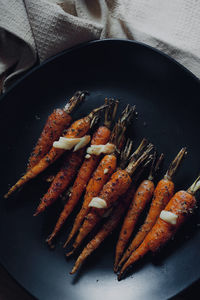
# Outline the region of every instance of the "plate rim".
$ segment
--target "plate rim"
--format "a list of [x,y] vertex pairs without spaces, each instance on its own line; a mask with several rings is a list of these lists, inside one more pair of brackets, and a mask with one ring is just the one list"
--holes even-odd
[[133,40],[120,38],[107,38],[109,39],[105,39],[93,40],[81,43],[64,50],[48,58],[38,65],[34,66],[30,69],[23,75],[12,84],[1,96],[0,94],[0,106],[7,94],[8,94],[25,79],[31,75],[33,73],[47,64],[56,59],[69,53],[79,49],[92,46],[97,44],[114,43],[122,42],[122,44],[127,44],[138,45],[148,49],[164,57],[181,69],[194,80],[198,83],[200,84],[200,78],[199,78],[191,71],[179,62],[172,57],[160,50],[156,48],[145,43]]
[[[14,90],[23,80],[29,77],[33,73],[48,64],[60,57],[64,56],[74,51],[79,50],[86,47],[91,47],[98,44],[121,43],[121,45],[131,44],[132,45],[138,45],[162,56],[166,58],[167,60],[175,65],[186,74],[193,80],[198,84],[200,84],[200,79],[193,73],[179,62],[167,54],[160,50],[156,48],[145,43],[133,40],[120,38],[109,38],[107,39],[93,40],[81,43],[64,50],[48,58],[41,63],[33,66],[23,75],[12,84],[6,91],[6,92],[0,95],[0,108],[8,94]],[[6,273],[7,272],[17,285],[21,287],[23,291],[24,291],[31,297],[35,298],[35,296],[20,283],[17,278],[14,277],[7,268],[6,268],[3,263],[0,259],[0,264]],[[175,296],[184,291],[192,285],[196,283],[200,278],[192,281],[186,285],[184,289],[179,289],[176,294],[171,294],[170,298]]]

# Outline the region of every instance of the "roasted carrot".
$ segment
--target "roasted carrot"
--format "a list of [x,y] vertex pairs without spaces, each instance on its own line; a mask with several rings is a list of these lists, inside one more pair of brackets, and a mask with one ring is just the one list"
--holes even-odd
[[52,146],[54,141],[58,139],[62,134],[64,130],[68,128],[72,121],[72,117],[70,115],[74,109],[76,107],[84,100],[86,93],[87,92],[79,91],[74,94],[74,95],[69,101],[63,109],[58,109],[60,108],[55,109],[51,115],[49,116],[36,145],[34,149],[29,158],[29,160],[27,168],[28,170],[30,169],[38,163],[44,155],[48,153]]
[[[97,196],[100,191],[104,185],[108,180],[117,167],[117,157],[119,149],[118,149],[112,154],[105,155],[102,159],[97,168],[93,174],[86,188],[86,191],[83,202],[82,207],[78,214],[76,218],[72,229],[69,235],[67,240],[64,245],[64,248],[70,242],[79,229],[83,221],[89,210],[88,206],[93,197]],[[117,148],[121,147],[121,141],[122,141],[125,130],[133,116],[136,107],[127,106],[123,112],[121,117],[116,124],[113,130],[111,135],[110,142],[114,144]]]
[[65,158],[61,168],[55,177],[52,183],[47,192],[42,198],[34,214],[34,216],[36,216],[42,212],[49,206],[53,204],[58,198],[66,189],[74,178],[81,163],[83,159],[85,152],[85,148],[83,148],[78,151],[74,152],[71,152],[68,157],[68,154]]
[[142,154],[142,155],[135,163],[135,158],[133,158],[125,170],[119,169],[112,175],[110,180],[104,185],[101,191],[98,196],[98,198],[103,199],[106,205],[106,208],[101,208],[91,207],[89,212],[85,218],[83,224],[79,230],[79,233],[73,245],[73,250],[65,255],[69,256],[74,253],[75,250],[79,247],[83,240],[94,228],[100,221],[104,215],[114,204],[128,189],[132,183],[131,176],[136,169],[147,157],[152,148],[151,144],[146,152]]
[[[96,250],[99,246],[114,230],[117,226],[129,205],[132,199],[136,189],[135,186],[135,182],[140,178],[141,174],[148,164],[150,163],[151,159],[149,159],[142,167],[135,177],[135,181],[128,190],[121,198],[114,208],[111,209],[111,211],[108,216],[105,220],[105,222],[96,235],[86,246],[83,250],[81,254],[79,256],[70,274],[74,274],[92,252]],[[124,157],[124,154],[121,156]]]
[[142,242],[147,234],[151,229],[155,223],[161,211],[166,205],[174,194],[174,184],[172,180],[172,178],[176,171],[180,163],[186,152],[186,148],[182,148],[176,157],[170,165],[168,170],[162,180],[160,180],[155,189],[151,205],[149,211],[145,220],[144,223],[140,229],[127,249],[121,260],[119,264],[119,267],[127,260],[130,255]]
[[88,243],[81,253],[76,261],[74,266],[70,274],[74,274],[87,258],[92,252],[96,250],[99,246],[114,230],[117,226],[121,219],[128,206],[130,203],[132,197],[135,192],[135,187],[136,186],[132,185],[120,201],[120,202],[113,210],[111,215],[105,222],[93,239]]
[[[75,181],[72,187],[70,195],[68,200],[62,211],[58,220],[52,233],[47,240],[48,244],[51,244],[52,241],[76,205],[81,197],[94,170],[98,164],[101,157],[93,154],[88,157],[86,157],[79,171]],[[109,105],[105,110],[105,116],[104,125],[99,127],[96,132],[95,132],[91,141],[91,145],[104,145],[109,141],[111,132],[110,128],[115,117],[117,109],[118,102],[111,99],[105,99],[105,103]]]
[[[117,272],[118,266],[118,264],[126,246],[130,238],[137,223],[139,217],[142,212],[151,199],[153,195],[154,189],[154,183],[153,181],[154,177],[153,172],[154,174],[157,170],[161,161],[162,161],[163,155],[161,155],[159,159],[157,164],[155,164],[155,159],[153,160],[152,166],[150,172],[150,173],[147,179],[142,181],[132,199],[130,206],[126,215],[121,229],[116,247],[115,262],[114,267],[114,271]],[[155,154],[157,153],[154,153],[154,158],[155,158]],[[152,169],[155,167],[155,170]]]
[[[61,149],[53,147],[52,147],[48,153],[39,161],[39,163],[29,170],[27,171],[25,175],[21,177],[15,185],[11,187],[7,194],[3,197],[7,198],[15,191],[24,185],[25,183],[34,178],[39,174],[44,171],[47,167],[56,161],[66,150]],[[89,115],[83,118],[76,121],[69,127],[64,135],[64,137],[69,138],[76,138],[84,136],[88,131],[96,115],[100,111],[105,108],[105,105],[93,110]]]
[[196,199],[194,195],[200,187],[200,175],[186,192],[182,190],[178,192],[172,197],[167,205],[164,209],[167,213],[168,212],[175,214],[176,220],[174,223],[162,219],[160,214],[155,224],[147,235],[142,243],[131,255],[122,268],[118,277],[119,281],[133,265],[137,261],[143,257],[148,251],[155,252],[166,244],[174,235],[180,227],[187,219],[191,214],[196,206]]
[[[40,213],[57,200],[57,199],[66,189],[74,178],[78,170],[83,159],[84,154],[85,152],[85,148],[77,152],[79,153],[73,152],[69,153],[69,156],[66,156],[65,159],[64,163],[54,179],[46,194],[43,196],[34,216],[38,215]],[[106,100],[106,106],[107,104],[107,98]],[[108,113],[105,114],[108,115]],[[107,118],[106,121],[108,121]]]

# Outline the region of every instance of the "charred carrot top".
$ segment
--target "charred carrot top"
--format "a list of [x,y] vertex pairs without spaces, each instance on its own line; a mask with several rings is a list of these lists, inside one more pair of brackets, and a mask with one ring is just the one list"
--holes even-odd
[[33,151],[30,156],[27,168],[28,171],[30,169],[37,164],[46,153],[50,150],[52,146],[54,141],[58,139],[62,134],[64,129],[67,129],[72,121],[72,117],[70,115],[75,108],[76,107],[84,100],[86,93],[86,92],[79,91],[74,94],[74,95],[69,101],[66,105],[64,109],[55,109],[51,115],[49,116],[38,141]]
[[128,105],[122,113],[122,115],[116,124],[112,132],[110,140],[112,143],[116,145],[116,149],[115,153],[108,155],[104,156],[100,162],[97,168],[93,174],[86,188],[86,192],[84,198],[83,205],[76,218],[72,229],[69,235],[67,240],[64,245],[64,248],[70,242],[79,229],[83,221],[89,210],[88,206],[93,197],[96,197],[99,193],[104,185],[108,180],[117,167],[117,157],[120,148],[122,144],[123,134],[130,122],[133,117],[135,111],[135,107],[131,107]]
[[143,211],[148,202],[151,200],[154,190],[154,181],[153,183],[154,174],[157,170],[158,169],[163,157],[163,153],[160,157],[155,165],[156,152],[154,152],[154,158],[152,162],[152,165],[148,179],[144,180],[139,186],[137,190],[132,199],[130,206],[126,215],[121,229],[116,247],[115,262],[114,267],[114,271],[117,272],[118,268],[118,264],[126,246],[129,240],[137,222],[140,215]]
[[85,96],[89,94],[87,91],[77,91],[74,95],[67,103],[63,109],[67,114],[71,114],[74,109],[82,103],[85,98]]
[[119,169],[112,175],[110,180],[104,185],[101,191],[98,196],[99,198],[104,200],[106,204],[106,208],[99,209],[94,207],[92,207],[87,215],[83,224],[79,231],[79,233],[73,245],[73,250],[67,254],[67,256],[71,255],[79,246],[83,240],[99,222],[104,215],[108,210],[109,208],[113,206],[116,201],[128,190],[132,181],[131,176],[137,168],[148,156],[152,148],[151,144],[148,149],[145,153],[143,153],[141,157],[135,162],[135,158],[133,158],[126,169],[124,170]]
[[87,258],[92,252],[96,250],[99,246],[113,231],[117,226],[124,213],[128,206],[135,191],[135,187],[136,186],[132,185],[125,194],[120,201],[120,202],[113,210],[111,216],[107,218],[105,222],[96,235],[86,246],[83,250],[81,254],[79,256],[70,274],[74,274]]
[[[27,182],[35,177],[43,171],[50,165],[56,161],[65,151],[65,150],[57,148],[52,147],[48,153],[39,161],[39,163],[29,170],[27,171],[25,175],[21,177],[17,183],[13,186],[12,186],[8,192],[4,197],[7,198],[15,191],[19,188],[21,187]],[[87,116],[74,122],[67,130],[64,136],[65,137],[70,138],[81,137],[85,135],[96,118],[96,116],[99,112],[107,106],[104,105],[100,107],[96,109],[95,109]]]
[[164,176],[164,179],[160,180],[155,189],[153,196],[152,202],[148,213],[143,225],[142,226],[136,235],[126,251],[119,264],[120,266],[127,260],[130,255],[142,242],[155,223],[159,215],[162,210],[170,200],[174,193],[174,184],[172,180],[172,178],[181,162],[186,152],[186,148],[182,148],[176,157],[170,165],[169,168]]
[[[78,202],[81,196],[84,191],[89,180],[92,174],[100,159],[100,156],[95,155],[91,155],[85,159],[79,171],[75,181],[71,190],[70,196],[62,212],[61,213],[59,218],[52,233],[47,240],[48,244],[50,245],[53,239],[61,228],[64,223]],[[105,99],[105,103],[109,106],[105,110],[105,115],[104,126],[100,126],[94,134],[90,145],[102,145],[106,144],[109,140],[111,132],[110,129],[111,126],[116,114],[118,104],[118,100]]]
[[128,104],[123,111],[120,118],[119,119],[113,129],[112,132],[110,139],[110,143],[114,144],[116,146],[116,150],[114,154],[117,155],[120,153],[125,141],[125,139],[124,135],[134,116],[136,107],[135,106],[131,106]]
[[124,265],[118,277],[119,280],[123,278],[128,270],[132,267],[134,263],[143,257],[148,251],[155,252],[160,248],[164,246],[174,235],[180,227],[187,219],[191,214],[196,206],[196,199],[194,195],[200,187],[200,175],[195,181],[191,187],[186,191],[180,191],[175,194],[171,199],[165,208],[165,211],[169,211],[177,216],[176,224],[172,224],[169,222],[163,220],[159,217],[151,230],[145,238],[141,245],[134,251]]

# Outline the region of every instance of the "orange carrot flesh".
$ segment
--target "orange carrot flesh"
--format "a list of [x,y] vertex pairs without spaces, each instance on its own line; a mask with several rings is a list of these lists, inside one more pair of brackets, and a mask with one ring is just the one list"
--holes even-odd
[[[25,175],[21,177],[17,183],[13,186],[12,186],[8,192],[4,197],[7,198],[15,191],[19,188],[23,186],[25,183],[34,178],[39,174],[44,171],[47,167],[56,161],[65,151],[65,150],[57,148],[52,147],[48,153],[39,161],[39,163],[29,170],[27,171]],[[91,120],[87,115],[86,117],[76,121],[68,128],[64,136],[64,137],[69,138],[76,138],[84,136],[88,131],[90,127]]]
[[[83,205],[76,218],[72,229],[66,242],[64,246],[65,247],[73,237],[79,229],[83,221],[89,210],[88,206],[93,197],[96,197],[99,193],[104,185],[108,180],[115,170],[117,166],[117,159],[115,155],[105,155],[102,159],[100,163],[90,179],[88,184],[86,188],[86,192],[84,198]],[[106,173],[105,170],[109,170]]]
[[88,243],[79,256],[70,274],[74,274],[92,252],[94,252],[100,245],[113,231],[116,228],[120,221],[132,198],[132,196],[135,192],[135,186],[133,185],[123,197],[122,195],[123,198],[112,211],[112,215],[106,221],[100,229],[94,238]]
[[118,241],[116,247],[116,251],[114,269],[115,273],[117,270],[118,264],[126,246],[129,240],[137,222],[140,215],[143,211],[148,202],[151,200],[154,190],[154,183],[150,180],[144,180],[139,186],[133,198],[127,213],[124,220],[119,236]]
[[[150,251],[155,252],[161,247],[169,240],[171,239],[171,238],[179,228],[186,220],[193,211],[196,205],[196,200],[195,196],[194,196],[189,193],[185,191],[178,191],[174,196],[169,202],[165,208],[165,210],[173,213],[177,215],[178,216],[176,225],[172,225],[168,223],[160,218],[158,220],[151,232],[152,233],[148,235],[149,247]],[[158,237],[157,242],[154,238],[154,240],[150,240],[151,237],[156,236],[156,233],[158,233]],[[163,234],[163,230],[164,232],[166,234]]]
[[[55,237],[70,214],[71,213],[81,197],[82,193],[83,193],[92,174],[99,162],[100,158],[100,157],[95,155],[91,155],[89,158],[85,158],[85,159],[79,171],[71,191],[71,194],[62,212],[61,213],[59,218],[52,233],[48,239],[47,240],[48,243],[51,243],[52,239]],[[102,145],[106,144],[109,140],[111,131],[105,126],[100,126],[96,132],[95,132],[91,141],[91,145]]]
[[126,251],[121,260],[119,264],[119,266],[123,264],[128,258],[133,251],[141,244],[145,237],[152,228],[154,225],[161,212],[174,194],[174,183],[171,181],[167,179],[163,179],[161,180],[160,180],[155,189],[151,205],[147,216],[142,226],[129,246]]
[[67,129],[72,121],[72,117],[62,109],[55,109],[51,115],[48,118],[40,137],[29,159],[28,165],[27,169],[30,169],[37,165],[38,163],[51,148],[53,144],[53,142],[59,138],[61,136],[64,129]]
[[36,145],[33,151],[30,156],[28,164],[27,169],[28,170],[32,168],[44,157],[44,155],[48,153],[52,146],[54,141],[55,141],[62,135],[64,130],[68,128],[72,121],[72,119],[70,115],[75,108],[76,107],[85,99],[85,96],[89,93],[85,91],[77,91],[67,103],[63,109],[55,109],[51,115],[48,118]]
[[99,222],[108,209],[117,201],[120,196],[121,196],[127,191],[130,186],[132,181],[131,178],[126,170],[118,170],[112,175],[110,180],[103,186],[103,188],[98,196],[99,198],[104,199],[107,205],[107,208],[102,208],[100,209],[92,207],[90,211],[85,218],[85,220],[83,224],[79,230],[79,233],[73,245],[74,250],[75,249],[79,247],[83,240],[94,228]]
[[[111,171],[110,169],[109,171],[110,167],[109,165],[103,170],[103,174],[102,171],[96,179],[97,182],[97,179],[100,183],[96,184],[91,181],[89,183],[87,188],[86,189],[86,193],[83,206],[76,219],[74,225],[70,234],[64,246],[65,247],[69,242],[79,228],[82,222],[88,211],[88,205],[92,198],[98,195],[98,194],[103,186],[102,183],[103,182],[102,178],[105,178],[105,175],[109,173]],[[133,108],[129,105],[127,105],[114,127],[111,135],[110,142],[116,146],[116,150],[114,154],[110,157],[116,161],[116,157],[121,149],[118,147],[122,146],[122,140],[124,140],[124,134],[132,119],[134,115],[135,109],[135,105]],[[99,173],[98,172],[99,168],[96,169],[95,176]],[[106,156],[106,160],[108,157],[110,156]],[[105,183],[107,181],[104,181],[104,185]],[[130,147],[129,152],[131,149]]]
[[118,279],[120,280],[134,263],[143,257],[146,253],[150,251],[155,252],[160,248],[164,246],[174,235],[179,228],[186,220],[193,210],[196,205],[196,200],[194,196],[189,193],[185,191],[179,191],[172,197],[168,204],[164,209],[171,212],[178,216],[177,221],[175,225],[173,225],[163,220],[159,217],[156,223],[148,234],[145,238],[141,245],[134,251],[126,262],[123,266],[120,272]]
[[47,192],[43,197],[34,215],[35,216],[39,214],[44,211],[47,207],[53,204],[58,198],[67,188],[71,182],[73,180],[82,161],[85,153],[85,148],[83,148],[76,152],[72,152],[68,155],[67,155],[63,164],[60,170],[57,174]]

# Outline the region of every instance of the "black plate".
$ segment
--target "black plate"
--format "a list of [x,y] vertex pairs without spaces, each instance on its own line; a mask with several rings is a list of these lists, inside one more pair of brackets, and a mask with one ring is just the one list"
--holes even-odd
[[[20,192],[10,199],[4,200],[2,196],[7,190],[9,184],[13,184],[25,170],[26,163],[30,152],[38,137],[48,114],[56,107],[62,107],[67,99],[78,89],[85,89],[90,91],[90,95],[85,103],[73,117],[77,118],[86,114],[93,108],[103,102],[105,95],[121,98],[120,111],[127,103],[136,104],[138,113],[138,119],[132,126],[131,133],[136,146],[143,136],[148,137],[166,156],[163,168],[165,171],[167,166],[182,146],[188,146],[188,155],[175,179],[176,189],[187,188],[193,181],[200,171],[199,138],[200,85],[198,80],[187,70],[165,55],[143,44],[121,40],[108,40],[88,43],[65,52],[57,56],[28,74],[1,99],[0,108],[1,143],[0,151],[1,185],[0,235],[1,237],[0,260],[13,277],[32,294],[42,300],[61,299],[83,299],[91,300],[109,299],[121,300],[125,296],[126,300],[139,299],[166,299],[183,289],[200,277],[200,233],[197,225],[200,218],[197,212],[179,233],[176,240],[172,242],[155,258],[148,256],[134,271],[133,275],[118,283],[112,269],[114,250],[117,234],[112,235],[88,261],[78,274],[72,278],[68,273],[74,262],[74,258],[66,262],[61,245],[66,236],[66,227],[59,238],[56,250],[50,251],[44,241],[47,235],[51,232],[62,205],[59,201],[44,214],[38,217],[31,217],[41,196],[47,188],[40,178],[32,181]],[[71,219],[67,224],[69,227]]]

